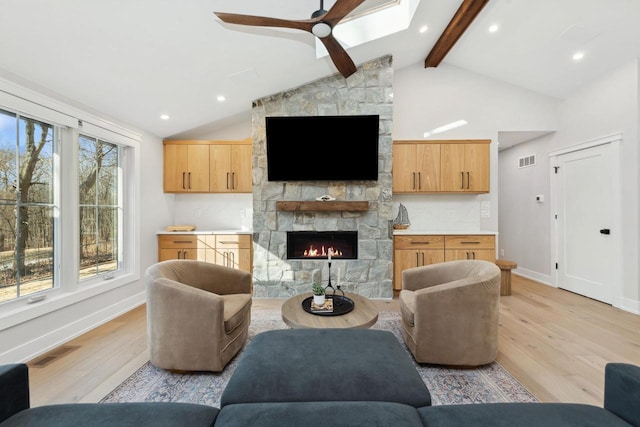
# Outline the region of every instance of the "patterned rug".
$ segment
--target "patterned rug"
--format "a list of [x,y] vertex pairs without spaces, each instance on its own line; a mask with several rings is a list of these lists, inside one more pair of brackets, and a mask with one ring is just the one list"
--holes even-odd
[[[222,373],[178,373],[166,371],[155,367],[148,362],[104,398],[101,402],[169,401],[199,403],[219,407],[221,394],[242,355],[242,350],[225,368]],[[431,393],[433,405],[482,403],[493,402],[537,402],[536,398],[498,363],[494,362],[488,365],[471,369],[455,369],[436,366],[415,364],[418,371]],[[283,329],[288,327],[281,319],[280,312],[276,310],[257,310],[252,313],[252,320],[249,331],[249,341],[260,332],[275,329]],[[371,328],[392,331],[412,359],[402,340],[399,312],[381,311],[377,323]]]

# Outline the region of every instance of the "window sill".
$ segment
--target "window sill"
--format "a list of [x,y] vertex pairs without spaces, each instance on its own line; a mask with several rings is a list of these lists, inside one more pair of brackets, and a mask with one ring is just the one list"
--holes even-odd
[[106,281],[101,280],[94,283],[84,283],[73,290],[63,292],[59,289],[53,289],[42,293],[47,296],[42,300],[32,303],[28,302],[29,297],[25,297],[18,300],[6,303],[6,305],[0,306],[0,331],[2,331],[72,305],[120,287],[134,283],[140,279],[139,274],[125,274]]

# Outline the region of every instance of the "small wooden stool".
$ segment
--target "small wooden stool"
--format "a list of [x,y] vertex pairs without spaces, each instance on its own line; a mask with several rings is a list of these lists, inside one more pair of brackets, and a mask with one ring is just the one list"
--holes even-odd
[[511,270],[518,267],[515,262],[508,260],[500,259],[496,261],[496,265],[500,268],[501,272],[501,277],[500,296],[506,296],[511,295]]

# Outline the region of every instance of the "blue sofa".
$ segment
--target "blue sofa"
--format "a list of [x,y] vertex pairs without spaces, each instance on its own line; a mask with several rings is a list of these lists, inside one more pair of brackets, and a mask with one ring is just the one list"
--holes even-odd
[[622,363],[609,363],[605,370],[605,396],[604,407],[580,404],[554,403],[507,403],[431,406],[430,395],[416,370],[406,368],[412,364],[409,356],[390,332],[370,330],[314,330],[272,331],[257,335],[246,349],[221,398],[221,408],[185,403],[88,403],[51,405],[29,408],[28,368],[25,364],[0,365],[0,427],[29,426],[90,426],[95,427],[190,426],[241,427],[297,426],[314,427],[338,425],[346,427],[375,426],[411,427],[480,426],[640,426],[640,367]]

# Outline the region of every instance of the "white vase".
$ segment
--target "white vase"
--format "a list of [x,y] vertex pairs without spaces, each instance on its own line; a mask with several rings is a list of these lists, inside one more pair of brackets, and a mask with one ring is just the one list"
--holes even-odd
[[321,306],[324,304],[325,300],[325,295],[314,295],[313,298],[314,305]]

